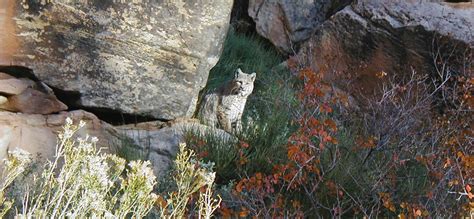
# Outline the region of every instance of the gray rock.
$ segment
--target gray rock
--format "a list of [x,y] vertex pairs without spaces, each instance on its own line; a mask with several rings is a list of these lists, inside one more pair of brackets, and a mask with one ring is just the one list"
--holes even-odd
[[151,163],[153,167],[153,172],[155,176],[159,177],[166,173],[167,170],[169,170],[172,164],[172,160],[169,156],[163,155],[159,153],[154,152],[150,152],[148,159]]
[[[0,13],[0,19],[6,23],[4,30],[16,32],[4,37],[5,43],[0,43],[0,65],[18,65],[30,68],[40,80],[54,87],[67,91],[75,91],[81,94],[77,104],[81,106],[113,109],[121,112],[165,119],[173,119],[177,117],[191,117],[194,112],[199,92],[206,84],[209,70],[215,65],[219,58],[224,38],[227,31],[232,4],[232,0],[214,1],[207,0],[201,1],[114,1],[92,0],[88,1],[70,0],[46,1],[27,0],[10,2],[5,13]],[[6,42],[17,43],[7,48]]]
[[439,34],[444,35],[449,35],[454,39],[467,43],[474,43],[474,33],[472,29],[474,25],[474,6],[471,4],[461,4],[457,7],[453,4],[438,2],[402,1],[378,0],[361,0],[356,4],[346,10],[352,10],[356,13],[367,20],[388,30],[394,30],[402,28],[416,27],[420,27],[427,31],[434,31]]
[[257,32],[262,36],[268,39],[281,51],[285,53],[293,53],[297,50],[298,44],[307,40],[318,26],[322,23],[335,11],[350,3],[353,0],[301,0],[297,1],[289,0],[250,0],[248,12],[255,22]]
[[236,138],[223,130],[209,127],[198,123],[180,122],[164,128],[142,129],[138,127],[134,128],[129,126],[120,126],[116,128],[119,132],[133,140],[135,144],[127,147],[135,147],[141,151],[141,153],[145,154],[144,159],[146,160],[150,160],[153,166],[155,175],[160,176],[167,171],[178,151],[180,143],[184,143],[184,138],[186,133],[190,132],[204,134],[212,134],[221,138],[225,141],[236,141]]
[[[322,24],[312,37],[302,45],[297,58],[313,68],[317,72],[326,72],[325,77],[326,81],[334,82],[348,93],[367,96],[372,94],[382,81],[395,75],[401,77],[410,75],[413,70],[419,74],[434,75],[436,71],[434,67],[436,52],[439,48],[440,54],[451,54],[450,64],[454,72],[458,66],[463,73],[470,72],[462,70],[462,63],[456,63],[455,58],[463,58],[472,53],[474,46],[474,33],[472,29],[474,25],[474,6],[464,6],[460,7],[445,3],[410,1],[374,0],[359,0],[358,2],[343,9]],[[387,77],[379,77],[383,72]]]

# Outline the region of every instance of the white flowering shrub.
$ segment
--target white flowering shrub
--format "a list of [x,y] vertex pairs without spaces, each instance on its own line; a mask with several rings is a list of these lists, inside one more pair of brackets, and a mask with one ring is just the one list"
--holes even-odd
[[13,200],[8,199],[5,195],[6,190],[15,179],[18,176],[25,171],[25,168],[28,163],[30,163],[30,154],[22,149],[17,149],[8,153],[8,158],[4,160],[4,168],[2,172],[2,176],[0,180],[0,218],[3,218],[13,205]]
[[[153,193],[156,180],[149,161],[131,161],[126,167],[126,161],[120,157],[103,153],[98,150],[96,144],[98,139],[94,137],[75,138],[75,133],[86,124],[82,121],[76,126],[68,117],[62,131],[58,135],[55,159],[46,163],[40,175],[34,175],[32,185],[26,185],[27,189],[24,195],[23,206],[15,216],[17,218],[144,218],[154,206],[158,207],[161,218],[183,218],[188,211],[188,202],[195,193],[199,194],[196,204],[197,209],[196,213],[198,218],[211,218],[213,213],[220,206],[221,198],[215,198],[212,190],[215,178],[215,172],[212,172],[212,165],[203,163],[195,160],[195,153],[191,150],[186,148],[185,144],[180,144],[180,151],[175,161],[175,172],[172,183],[176,185],[176,191],[170,191],[164,196],[159,196]],[[0,186],[0,217],[2,218],[13,207],[13,201],[7,198],[4,192],[17,176],[24,172],[26,165],[31,161],[30,156],[26,151],[17,150],[10,153],[6,160]]]
[[173,180],[176,185],[176,191],[169,192],[166,199],[160,196],[158,206],[160,206],[160,218],[185,218],[185,214],[187,211],[187,204],[194,193],[199,192],[199,197],[197,201],[197,215],[199,219],[204,218],[208,219],[211,218],[214,212],[219,206],[221,202],[220,196],[214,198],[212,190],[215,178],[215,172],[212,172],[213,164],[206,164],[195,160],[196,154],[190,149],[186,148],[186,144],[180,144],[180,150],[174,163],[176,170],[174,174]]
[[16,217],[35,218],[124,218],[128,217],[137,218],[144,217],[149,212],[156,200],[156,195],[152,193],[156,180],[149,162],[138,161],[130,162],[127,169],[125,160],[114,155],[102,154],[96,147],[97,138],[87,136],[83,138],[74,139],[75,132],[86,124],[81,121],[78,125],[74,125],[71,119],[67,119],[62,131],[58,136],[58,141],[55,159],[46,164],[41,175],[34,179],[34,186],[25,196],[22,213]]

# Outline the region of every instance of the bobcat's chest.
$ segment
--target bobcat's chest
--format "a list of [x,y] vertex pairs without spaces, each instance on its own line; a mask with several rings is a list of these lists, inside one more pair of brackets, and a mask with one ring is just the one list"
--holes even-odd
[[227,115],[227,116],[230,120],[235,121],[240,119],[239,117],[242,113],[244,109],[246,102],[246,98],[238,96],[232,96],[234,95],[230,96],[223,96],[219,105],[219,111],[220,111]]

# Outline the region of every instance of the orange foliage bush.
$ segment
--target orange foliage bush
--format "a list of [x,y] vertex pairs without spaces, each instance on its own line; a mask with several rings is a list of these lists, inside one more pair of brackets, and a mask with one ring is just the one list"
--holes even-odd
[[[297,94],[300,106],[295,112],[295,122],[299,128],[289,138],[287,146],[287,162],[275,166],[270,174],[257,173],[242,179],[236,183],[233,193],[234,200],[226,200],[234,206],[222,206],[221,213],[225,216],[231,216],[232,212],[238,216],[249,215],[257,217],[292,217],[299,218],[315,214],[325,216],[338,217],[344,215],[362,215],[369,218],[378,215],[397,216],[401,218],[408,218],[424,216],[461,216],[473,213],[474,160],[473,153],[473,129],[472,110],[474,106],[472,96],[474,79],[460,77],[452,80],[457,80],[456,98],[457,106],[441,114],[435,110],[437,105],[430,98],[445,84],[438,87],[431,93],[424,79],[414,78],[404,84],[393,84],[380,101],[368,105],[368,110],[378,111],[372,114],[375,120],[385,116],[386,121],[378,121],[399,130],[384,135],[369,129],[360,130],[356,133],[362,133],[350,148],[343,148],[338,141],[338,122],[334,120],[334,105],[338,100],[327,98],[327,94],[322,91],[321,75],[308,68],[296,69],[296,64],[289,62],[301,82],[301,88]],[[361,174],[374,180],[359,183],[356,177],[337,177],[334,172],[341,171],[350,166],[359,166],[368,173],[349,173],[356,175]],[[414,182],[416,193],[409,193],[403,190],[411,177],[422,184]],[[356,157],[351,163],[344,163],[344,159],[348,159],[350,152]],[[411,173],[427,173],[412,176]]]

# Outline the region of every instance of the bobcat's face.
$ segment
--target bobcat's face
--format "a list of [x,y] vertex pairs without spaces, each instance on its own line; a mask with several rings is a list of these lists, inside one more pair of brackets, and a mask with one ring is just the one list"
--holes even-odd
[[242,72],[240,68],[238,69],[237,69],[235,74],[234,81],[236,87],[235,90],[235,95],[243,96],[244,97],[249,95],[252,93],[254,86],[254,82],[256,77],[256,73],[248,74]]

